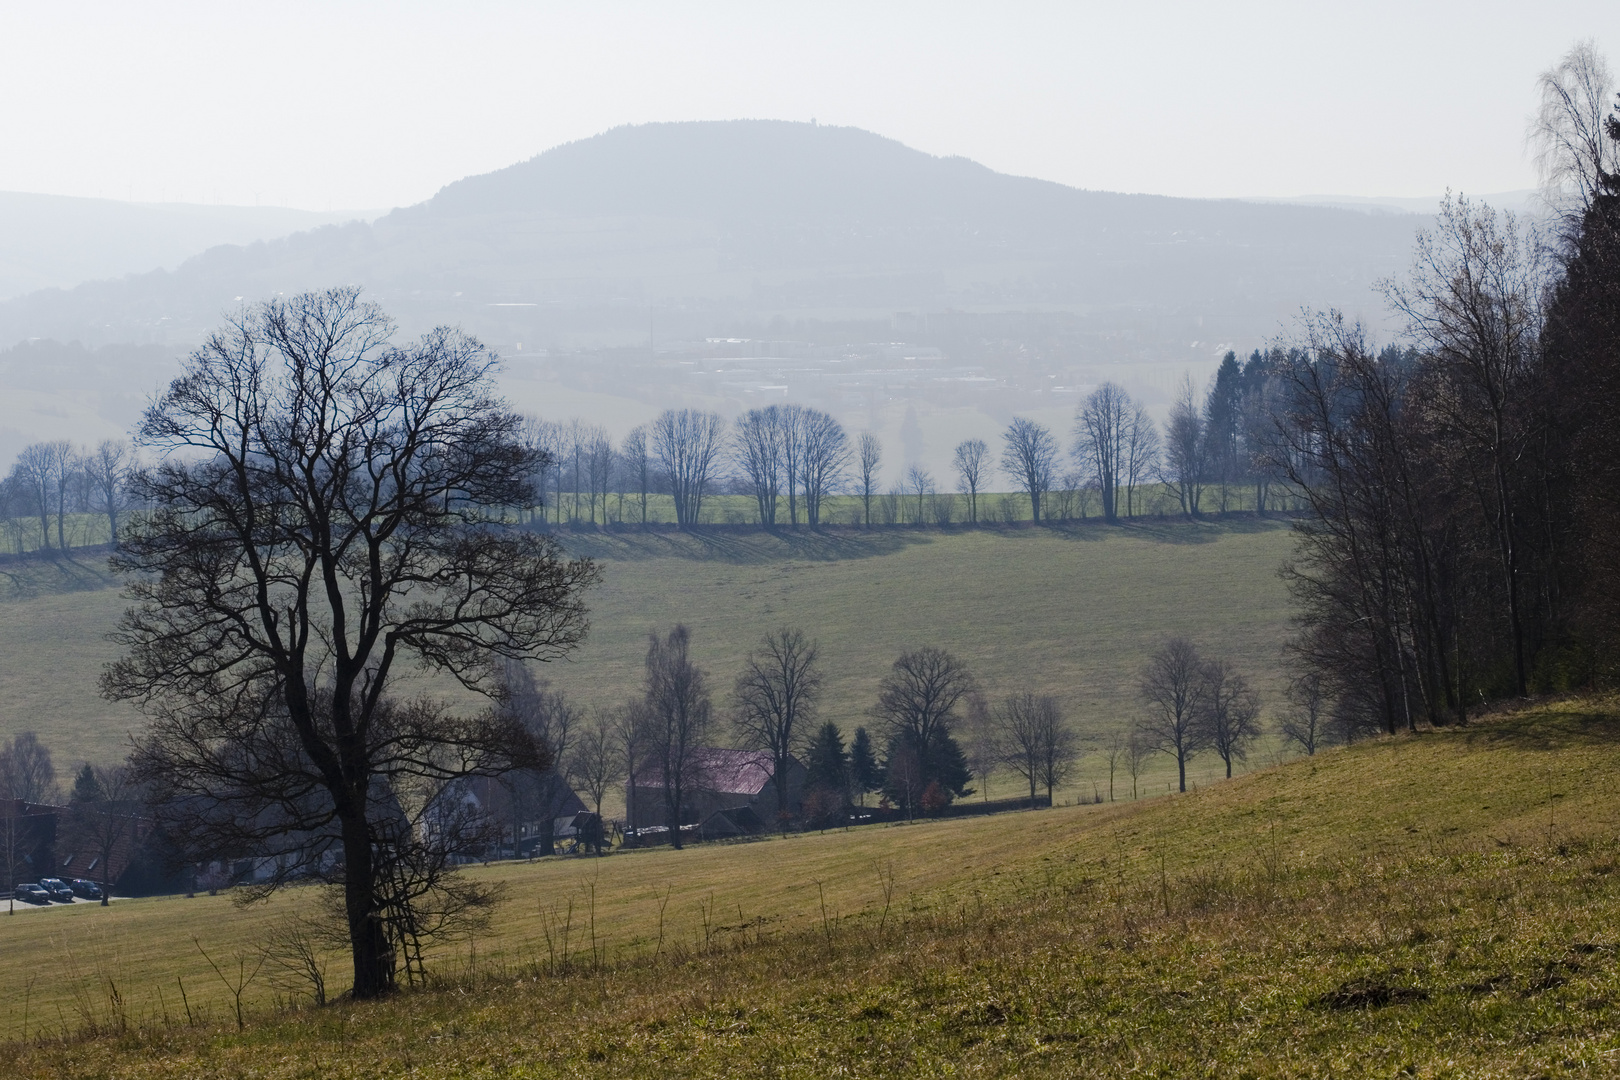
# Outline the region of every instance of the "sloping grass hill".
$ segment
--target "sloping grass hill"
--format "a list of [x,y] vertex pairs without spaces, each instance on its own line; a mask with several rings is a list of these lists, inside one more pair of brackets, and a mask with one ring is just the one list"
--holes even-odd
[[[250,985],[246,1029],[239,1031],[225,991],[269,923],[311,898],[290,894],[268,908],[234,908],[223,898],[146,901],[0,917],[0,1011],[16,1038],[25,985],[32,988],[29,1038],[8,1051],[12,1074],[23,1077],[941,1076],[1581,1076],[1620,1074],[1620,792],[1620,702],[1550,704],[1451,730],[1358,744],[1175,797],[719,846],[496,866],[476,871],[508,882],[511,899],[492,936],[437,957],[435,985],[380,1004],[289,1008],[292,990]],[[228,978],[213,974],[198,952],[206,949]]]

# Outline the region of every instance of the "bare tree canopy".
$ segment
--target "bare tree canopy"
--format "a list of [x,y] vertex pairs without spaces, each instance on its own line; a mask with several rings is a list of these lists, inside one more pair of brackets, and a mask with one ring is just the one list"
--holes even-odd
[[789,811],[788,772],[792,756],[808,739],[823,684],[816,645],[796,629],[785,628],[769,633],[759,647],[749,654],[734,686],[734,722],[740,742],[745,746],[768,751],[772,756],[779,820],[784,822]]
[[863,432],[858,438],[857,459],[858,476],[863,507],[863,526],[869,529],[872,523],[871,503],[878,484],[878,471],[881,465],[882,453],[880,440],[870,432]]
[[874,717],[885,724],[892,736],[901,736],[916,747],[926,748],[936,745],[949,734],[957,706],[976,690],[977,684],[965,666],[950,654],[936,647],[925,647],[904,653],[896,660],[880,685],[879,699],[873,710]]
[[1200,514],[1203,490],[1207,475],[1205,424],[1190,375],[1184,378],[1173,401],[1167,423],[1160,465],[1160,479],[1175,492],[1183,514],[1193,518]]
[[1091,472],[1098,485],[1105,519],[1111,523],[1117,520],[1117,494],[1126,480],[1128,428],[1134,416],[1135,404],[1121,387],[1111,382],[1105,382],[1089,395],[1077,414],[1075,423],[1076,455]]
[[687,794],[702,781],[702,750],[712,725],[712,708],[707,675],[689,658],[690,632],[684,625],[679,625],[662,638],[655,632],[650,636],[645,665],[645,743],[652,767],[659,771],[665,802],[666,818],[673,848],[682,848],[680,827]]
[[1321,676],[1315,672],[1307,672],[1290,681],[1286,694],[1292,709],[1283,714],[1278,723],[1278,733],[1287,741],[1309,756],[1328,743],[1328,703]]
[[66,512],[66,494],[71,484],[74,472],[74,457],[71,443],[64,441],[50,441],[31,444],[21,451],[11,473],[11,482],[25,494],[25,501],[32,506],[39,522],[41,533],[41,549],[51,549],[51,518],[55,518],[58,549],[66,550],[65,522]]
[[593,812],[600,816],[602,803],[611,789],[626,778],[625,757],[620,748],[618,729],[620,718],[616,710],[596,711],[576,736],[565,767],[571,782],[592,801]]
[[925,500],[935,492],[934,480],[927,470],[916,464],[907,468],[905,479],[905,488],[912,501],[912,522],[919,525],[926,523]]
[[127,485],[133,466],[132,455],[129,445],[121,440],[103,440],[96,448],[79,459],[79,467],[89,489],[92,508],[105,515],[108,520],[109,542],[116,545],[118,541],[120,515],[125,508],[128,498]]
[[761,527],[775,528],[777,508],[782,478],[784,448],[780,406],[751,409],[737,421],[734,437],[735,443],[734,454],[754,495]]
[[134,838],[136,813],[139,808],[131,770],[126,766],[93,766],[86,762],[76,786],[66,830],[74,843],[96,854],[92,865],[100,870],[101,906],[110,905],[113,884],[110,877],[115,851],[120,845]]
[[644,425],[638,425],[625,436],[619,452],[619,464],[623,478],[621,482],[637,497],[638,523],[644,526],[648,523],[648,497],[651,491],[651,470],[647,430]]
[[1537,81],[1541,101],[1529,125],[1529,141],[1541,179],[1543,196],[1551,208],[1562,216],[1571,236],[1610,178],[1620,171],[1620,145],[1607,134],[1614,102],[1613,81],[1607,64],[1590,38],[1576,43],[1556,66],[1542,73]]
[[1442,205],[1435,230],[1420,232],[1414,266],[1408,280],[1386,285],[1393,306],[1405,316],[1436,391],[1427,401],[1437,437],[1459,457],[1449,474],[1466,485],[1488,510],[1507,602],[1505,612],[1512,638],[1516,693],[1527,693],[1530,661],[1521,593],[1526,559],[1520,534],[1526,515],[1514,477],[1541,428],[1533,419],[1545,276],[1537,245],[1519,230],[1514,216],[1448,196]]
[[630,698],[612,711],[610,718],[614,747],[618,755],[626,784],[626,824],[637,828],[646,815],[637,800],[638,779],[650,765],[648,758],[651,752],[652,720],[644,690],[642,695]]
[[1139,403],[1132,406],[1125,419],[1123,460],[1127,518],[1136,513],[1135,496],[1137,489],[1157,474],[1160,458],[1160,441],[1157,427],[1144,409]]
[[1172,755],[1178,764],[1179,790],[1186,791],[1186,763],[1208,745],[1207,732],[1200,722],[1200,710],[1205,689],[1203,662],[1192,642],[1184,637],[1174,637],[1165,642],[1152,656],[1140,675],[1139,690],[1146,714],[1137,729],[1148,747]]
[[531,823],[539,826],[535,852],[546,857],[555,853],[554,822],[564,811],[572,793],[567,786],[563,770],[573,750],[575,738],[583,722],[583,710],[568,698],[566,693],[535,677],[525,664],[507,660],[498,673],[498,709],[504,722],[519,726],[542,752],[545,765],[510,769],[498,777],[498,788],[506,797],[514,855],[520,849],[523,827]]
[[1000,750],[999,760],[1028,781],[1031,804],[1033,808],[1039,786],[1045,786],[1049,801],[1056,788],[1071,774],[1077,748],[1074,733],[1065,720],[1054,697],[1024,692],[1010,695],[991,711],[991,717]]
[[34,732],[26,731],[19,734],[0,747],[0,799],[19,800],[29,803],[47,802],[55,793],[56,774],[49,749],[40,741]]
[[822,504],[826,497],[835,491],[843,479],[850,457],[848,438],[841,424],[830,415],[819,410],[807,409],[802,414],[800,427],[799,484],[804,496],[807,525],[816,529],[821,523]]
[[959,444],[954,451],[953,463],[957,476],[958,490],[969,497],[970,523],[977,523],[977,496],[989,479],[992,471],[987,444],[981,439],[968,439]]
[[1039,524],[1042,520],[1042,498],[1052,485],[1058,457],[1058,443],[1047,428],[1027,418],[1015,417],[1003,434],[1002,468],[1020,487],[1031,500],[1033,522]]
[[469,718],[429,701],[395,702],[388,691],[402,660],[447,673],[472,691],[495,693],[496,660],[556,659],[577,645],[587,632],[582,590],[598,578],[590,561],[566,559],[551,539],[505,526],[505,508],[534,505],[535,456],[520,440],[521,422],[492,392],[493,355],[458,331],[439,329],[408,345],[394,345],[392,321],[350,287],[264,303],[241,311],[186,360],[183,373],[146,412],[139,431],[143,445],[166,456],[137,477],[133,490],[154,509],[131,520],[115,562],[133,602],[116,636],[126,653],[102,677],[106,695],[143,705],[152,722],[131,761],[179,832],[221,854],[286,856],[289,862],[338,855],[357,997],[375,997],[393,986],[397,946],[387,920],[412,914],[397,907],[399,874],[449,857],[415,850],[407,823],[421,820],[446,787],[465,777],[541,761],[543,750],[491,710]]
[[1216,658],[1205,662],[1201,674],[1202,686],[1199,693],[1198,719],[1203,731],[1203,739],[1224,761],[1227,779],[1231,779],[1234,762],[1246,761],[1248,749],[1261,732],[1259,720],[1260,708],[1259,698],[1249,686],[1246,679],[1225,659]]
[[725,420],[717,414],[693,409],[669,410],[660,414],[654,421],[651,428],[653,450],[675,505],[677,524],[685,530],[701,521],[702,503],[717,475],[726,426]]

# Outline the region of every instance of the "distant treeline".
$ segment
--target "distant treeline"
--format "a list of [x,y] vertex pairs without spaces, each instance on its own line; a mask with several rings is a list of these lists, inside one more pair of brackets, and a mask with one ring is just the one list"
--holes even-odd
[[[1274,477],[1257,455],[1271,360],[1257,350],[1243,366],[1229,353],[1202,399],[1187,380],[1162,430],[1126,392],[1110,382],[1095,390],[1078,409],[1066,449],[1059,436],[1037,422],[1016,417],[1003,433],[999,453],[977,438],[955,447],[951,476],[939,480],[919,465],[907,466],[899,483],[881,483],[884,450],[877,436],[863,432],[852,439],[839,422],[821,410],[788,404],[755,408],[732,423],[713,411],[669,410],[615,444],[604,430],[580,420],[526,422],[525,437],[542,465],[534,480],[536,504],[512,509],[518,520],[547,526],[756,525],[767,529],[838,524],[866,527],[1067,521],[1276,510],[1295,501],[1274,491]],[[127,492],[136,457],[127,442],[107,441],[92,449],[50,440],[25,447],[0,487],[6,552],[17,554],[108,544],[116,534],[121,516],[135,509]]]
[[651,423],[634,429],[616,446],[604,430],[580,421],[530,421],[526,437],[544,464],[536,480],[544,502],[528,512],[534,520],[560,525],[753,523],[766,528],[844,524],[864,526],[973,524],[985,521],[1046,523],[1098,517],[1110,521],[1145,515],[1276,510],[1295,505],[1292,494],[1274,490],[1276,475],[1259,455],[1259,432],[1267,423],[1271,357],[1256,350],[1244,365],[1229,351],[1206,394],[1200,396],[1186,380],[1162,430],[1124,390],[1111,382],[1096,389],[1079,407],[1068,440],[1026,417],[1012,420],[995,450],[977,438],[956,446],[950,476],[940,479],[918,465],[907,466],[899,483],[883,484],[884,447],[875,435],[863,432],[852,438],[835,418],[817,409],[782,403],[749,410],[734,422],[706,410],[667,410]]
[[107,439],[94,448],[77,447],[67,439],[32,444],[23,450],[0,485],[0,525],[4,539],[0,551],[12,554],[61,551],[77,547],[106,545],[116,537],[124,514],[134,508],[127,487],[136,459],[129,442]]

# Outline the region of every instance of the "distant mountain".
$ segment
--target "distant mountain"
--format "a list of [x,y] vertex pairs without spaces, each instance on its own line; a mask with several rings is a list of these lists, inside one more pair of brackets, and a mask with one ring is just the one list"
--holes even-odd
[[376,217],[370,212],[317,213],[278,207],[246,207],[179,204],[148,204],[0,191],[0,301],[49,287],[70,287],[84,282],[173,267],[204,250],[223,244],[245,244],[307,230],[329,223]]
[[507,350],[518,341],[563,348],[592,343],[645,344],[661,325],[692,335],[775,316],[888,321],[895,312],[1052,310],[1073,313],[1101,340],[1129,340],[1125,355],[1155,341],[1258,339],[1273,333],[1302,306],[1335,306],[1377,317],[1370,283],[1405,266],[1418,218],[1328,208],[1101,193],[1000,174],[966,159],[934,157],[865,131],[772,120],[635,125],[555,148],[521,164],[450,184],[429,201],[362,224],[332,225],[280,239],[214,248],[172,269],[32,294],[0,304],[0,343],[27,338],[182,345],[197,341],[239,299],[347,282],[363,283],[408,329],[457,322]]

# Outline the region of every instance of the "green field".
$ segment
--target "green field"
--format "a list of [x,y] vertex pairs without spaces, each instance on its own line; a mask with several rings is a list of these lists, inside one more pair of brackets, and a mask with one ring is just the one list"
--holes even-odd
[[[1288,601],[1277,571],[1291,547],[1284,523],[1234,519],[1214,523],[1083,524],[1054,528],[832,530],[824,533],[732,531],[573,534],[566,539],[575,551],[601,559],[605,583],[592,594],[591,637],[574,658],[545,668],[553,682],[590,705],[613,705],[638,690],[647,633],[683,621],[692,628],[694,654],[709,671],[720,706],[745,654],[766,632],[795,625],[819,641],[828,679],[823,713],[851,732],[865,717],[884,671],[902,649],[940,645],[962,657],[992,695],[1027,689],[1057,695],[1092,745],[1134,713],[1136,671],[1161,637],[1181,632],[1236,661],[1273,704],[1279,691],[1278,652],[1288,628]],[[36,729],[63,763],[121,757],[139,715],[99,699],[95,679],[116,648],[104,639],[124,604],[115,588],[52,591],[47,580],[22,598],[0,603],[0,735]],[[1105,783],[1105,766],[1091,753],[1073,799]],[[1199,783],[1214,777],[1213,758],[1194,771]],[[1009,780],[990,784],[991,793],[1014,793]]]
[[158,899],[0,917],[0,1020],[20,1037],[26,1000],[30,1044],[11,1049],[11,1072],[21,1077],[636,1076],[1548,1076],[1620,1074],[1620,802],[1611,780],[1620,764],[1620,719],[1613,702],[1571,702],[1490,718],[1469,728],[1379,740],[1272,767],[1183,796],[714,846],[491,866],[474,872],[507,881],[511,897],[488,938],[437,959],[438,986],[385,1003],[288,1010],[287,990],[250,985],[248,1030],[238,1035],[225,992],[192,940],[232,972],[271,919],[311,898],[291,892],[267,907],[239,909],[224,898]]

